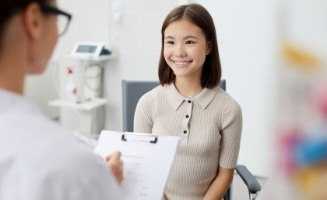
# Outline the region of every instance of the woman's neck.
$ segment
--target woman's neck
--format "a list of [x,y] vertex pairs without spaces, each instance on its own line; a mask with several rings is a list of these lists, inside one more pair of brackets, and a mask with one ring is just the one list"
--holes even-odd
[[22,62],[21,64],[21,59],[12,57],[4,56],[0,56],[0,88],[3,89],[11,91],[16,93],[23,94],[23,89],[25,73],[25,68],[23,64]]
[[201,92],[203,88],[201,85],[201,84],[200,80],[192,80],[184,78],[177,77],[175,81],[175,85],[176,89],[180,92],[181,95],[187,98],[190,98],[195,96]]

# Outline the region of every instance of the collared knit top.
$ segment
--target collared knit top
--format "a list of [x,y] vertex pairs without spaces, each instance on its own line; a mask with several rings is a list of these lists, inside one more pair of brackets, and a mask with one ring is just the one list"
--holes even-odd
[[173,84],[165,84],[167,85],[157,87],[142,96],[138,103],[135,113],[134,122],[134,132],[145,133],[150,133],[161,136],[166,135],[179,136],[181,140],[165,190],[164,198],[171,200],[202,200],[211,184],[218,174],[218,167],[233,168],[236,166],[240,145],[242,126],[242,113],[239,104],[229,95],[218,86],[212,89],[204,88],[197,96],[190,98],[184,98],[178,91]]

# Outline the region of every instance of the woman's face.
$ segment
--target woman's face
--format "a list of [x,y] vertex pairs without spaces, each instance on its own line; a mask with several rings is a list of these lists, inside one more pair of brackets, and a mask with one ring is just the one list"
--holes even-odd
[[200,80],[202,72],[202,68],[205,61],[206,57],[210,52],[209,44],[202,30],[187,19],[180,19],[169,24],[164,32],[164,57],[166,61],[169,66],[173,71],[177,79],[180,77],[189,78],[195,78]]

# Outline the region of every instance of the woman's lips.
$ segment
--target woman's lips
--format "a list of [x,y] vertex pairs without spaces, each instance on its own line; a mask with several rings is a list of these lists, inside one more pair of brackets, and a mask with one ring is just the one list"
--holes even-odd
[[192,61],[173,61],[174,64],[178,67],[184,67],[190,64]]

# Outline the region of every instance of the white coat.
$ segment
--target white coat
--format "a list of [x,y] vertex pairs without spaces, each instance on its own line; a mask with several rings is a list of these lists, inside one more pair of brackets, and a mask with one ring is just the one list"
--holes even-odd
[[92,150],[77,141],[70,132],[66,131],[56,123],[44,116],[39,109],[19,95],[0,89],[0,200],[116,200],[120,199],[120,190],[118,184],[101,158],[93,154]]

